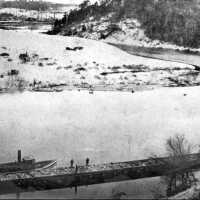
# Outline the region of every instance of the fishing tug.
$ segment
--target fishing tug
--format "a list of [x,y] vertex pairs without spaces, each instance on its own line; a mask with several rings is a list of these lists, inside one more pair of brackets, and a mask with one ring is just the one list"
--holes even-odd
[[21,155],[21,150],[18,150],[18,157],[17,161],[13,162],[5,163],[0,164],[0,173],[11,173],[27,171],[38,169],[47,169],[52,167],[56,165],[56,160],[48,160],[36,162],[35,158],[31,157],[32,156],[27,156],[22,158]]

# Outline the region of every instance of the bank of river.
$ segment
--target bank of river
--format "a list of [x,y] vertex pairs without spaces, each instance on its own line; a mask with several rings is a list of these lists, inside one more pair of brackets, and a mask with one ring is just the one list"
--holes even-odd
[[159,48],[153,48],[134,46],[130,45],[120,44],[108,43],[119,48],[133,55],[135,55],[152,58],[164,60],[168,60],[173,61],[190,64],[200,67],[200,52],[194,51],[189,50],[189,49],[184,51],[171,49]]

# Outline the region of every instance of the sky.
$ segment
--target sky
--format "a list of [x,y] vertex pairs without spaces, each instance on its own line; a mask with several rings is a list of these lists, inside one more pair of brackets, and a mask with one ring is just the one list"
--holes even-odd
[[[70,4],[81,4],[79,3],[83,2],[83,0],[47,0],[49,1],[57,3],[61,3]],[[98,0],[89,0],[92,2],[96,2]]]
[[[47,1],[55,3],[59,3],[72,4],[79,4],[83,2],[85,0],[44,0],[42,1]],[[93,3],[99,0],[90,0],[91,3]]]
[[72,4],[79,4],[84,0],[47,0],[49,1],[57,3],[61,3]]

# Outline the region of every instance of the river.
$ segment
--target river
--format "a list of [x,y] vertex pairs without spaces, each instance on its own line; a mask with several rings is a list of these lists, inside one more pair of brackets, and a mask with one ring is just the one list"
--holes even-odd
[[[68,165],[72,157],[77,164],[85,164],[85,157],[89,157],[92,163],[99,163],[132,160],[136,159],[147,158],[153,154],[160,155],[165,155],[165,143],[167,138],[177,133],[181,133],[185,134],[187,139],[194,144],[198,144],[200,137],[198,133],[200,126],[199,122],[200,116],[200,107],[198,101],[200,93],[199,87],[194,87],[190,88],[167,88],[135,93],[105,92],[96,92],[90,95],[88,91],[66,91],[59,93],[43,93],[29,92],[10,94],[4,94],[0,96],[0,131],[1,135],[0,158],[1,162],[13,161],[17,159],[16,155],[17,149],[21,149],[23,155],[33,155],[37,160],[52,159],[57,159],[59,166]],[[70,198],[74,197],[87,198],[111,198],[121,193],[130,198],[149,198],[160,192],[164,194],[164,190],[165,186],[159,178],[143,179],[135,181],[128,181],[117,183],[110,183],[77,188],[79,193],[75,194],[74,189],[62,189],[56,190],[24,193],[15,195],[2,195],[1,198]],[[188,93],[186,97],[182,94]]]

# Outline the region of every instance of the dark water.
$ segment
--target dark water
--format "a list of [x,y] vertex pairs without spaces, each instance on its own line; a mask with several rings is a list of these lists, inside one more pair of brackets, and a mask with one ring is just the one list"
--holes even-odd
[[16,194],[5,195],[1,195],[0,198],[4,199],[5,198],[21,198],[19,199],[27,198],[31,198],[35,199],[36,198],[54,199],[71,198],[69,199],[76,198],[80,198],[95,199],[104,198],[113,199],[120,198],[120,197],[124,199],[127,198],[136,198],[134,199],[146,198],[150,199],[155,198],[161,195],[165,195],[165,186],[160,179],[161,178],[151,178],[149,179],[143,179],[132,181],[127,181],[115,183],[110,183],[94,185],[89,186],[79,187],[78,186],[77,191],[76,193],[75,188],[68,188],[52,190],[42,191],[31,192]]
[[200,66],[200,52],[197,52],[188,50],[183,51],[171,49],[157,48],[151,48],[134,46],[121,44],[112,44],[111,42],[111,45],[113,45],[131,54],[136,55],[147,57],[149,57],[164,60],[168,60],[186,63],[189,64]]

